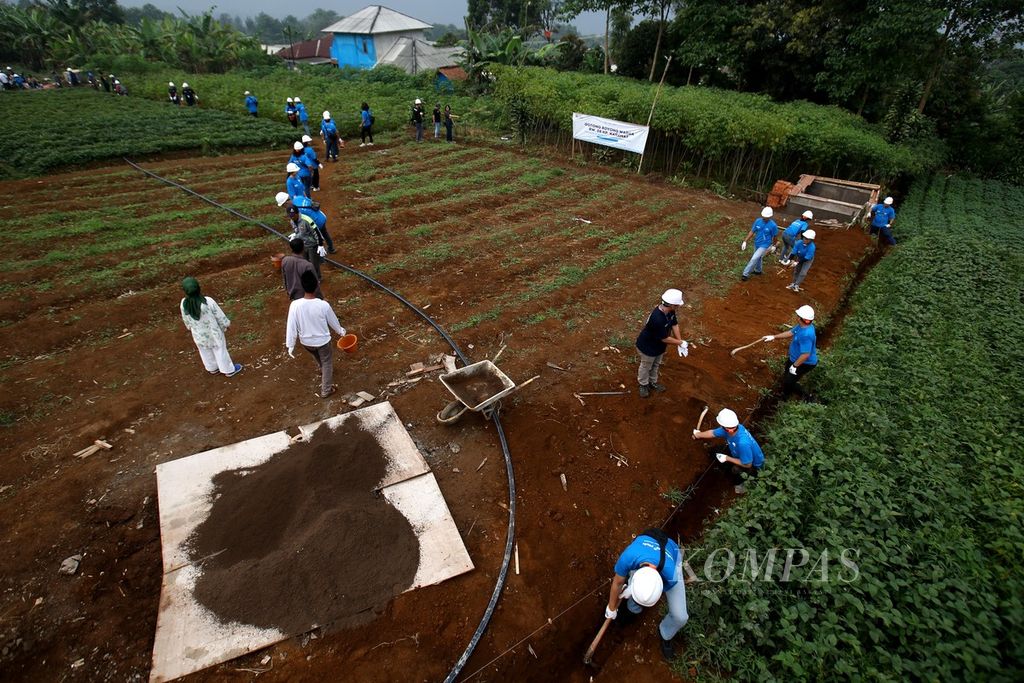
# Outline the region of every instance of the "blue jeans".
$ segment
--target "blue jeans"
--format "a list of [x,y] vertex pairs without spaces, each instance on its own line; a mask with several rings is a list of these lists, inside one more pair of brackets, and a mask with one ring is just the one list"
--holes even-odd
[[310,130],[308,125],[308,121],[302,121],[302,125],[304,129],[304,131],[307,136],[310,135]]
[[805,278],[813,260],[806,260],[797,265],[794,272],[794,276],[792,284],[796,286],[800,286]]
[[332,139],[328,138],[325,142],[326,147],[325,156],[328,159],[332,157],[337,161],[338,155],[338,142],[337,138]]
[[762,265],[763,257],[767,252],[769,247],[757,247],[754,251],[750,260],[742,272],[743,276],[749,276],[751,272],[759,274],[762,273]]
[[440,137],[441,126],[441,122],[434,122],[434,138],[436,139]]
[[885,226],[881,227],[871,226],[870,234],[873,236],[880,234],[880,238],[885,240],[888,245],[895,245],[896,241],[889,226]]
[[784,234],[780,237],[783,243],[783,248],[780,252],[779,257],[780,262],[788,259],[795,245],[795,238],[791,239]]
[[[659,624],[659,633],[662,639],[670,640],[688,623],[688,614],[686,600],[685,583],[682,568],[682,558],[681,554],[676,566],[675,575],[676,584],[664,592],[668,608],[667,614]],[[628,610],[634,614],[640,614],[643,608],[630,597],[626,603]]]

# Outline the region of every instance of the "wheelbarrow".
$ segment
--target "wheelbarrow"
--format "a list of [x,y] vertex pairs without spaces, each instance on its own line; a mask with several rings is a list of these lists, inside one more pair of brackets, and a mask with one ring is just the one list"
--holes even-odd
[[437,421],[447,424],[455,424],[467,410],[480,413],[488,420],[500,409],[500,401],[539,378],[539,374],[518,385],[506,375],[490,360],[483,360],[440,376],[440,381],[456,399],[445,406],[437,415]]

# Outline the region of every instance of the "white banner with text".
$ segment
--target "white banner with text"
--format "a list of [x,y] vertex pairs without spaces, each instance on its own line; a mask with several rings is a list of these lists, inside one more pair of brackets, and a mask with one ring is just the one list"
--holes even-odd
[[573,137],[578,140],[611,147],[643,155],[650,127],[579,113],[573,112]]

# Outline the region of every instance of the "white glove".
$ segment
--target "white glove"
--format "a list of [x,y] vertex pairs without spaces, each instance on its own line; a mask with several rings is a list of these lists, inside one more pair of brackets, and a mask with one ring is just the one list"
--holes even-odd
[[323,169],[324,167],[322,163],[319,163],[318,165],[319,169]]
[[770,254],[774,254],[777,250],[777,245],[773,245],[769,248],[768,253]]
[[792,364],[789,368],[789,373],[794,376],[797,375],[797,366],[793,365]]
[[292,232],[287,238],[287,239],[289,242],[296,237],[296,233]]
[[720,453],[716,453],[716,459],[717,459],[719,463],[725,463],[727,458],[726,454]]
[[317,251],[318,255],[322,258],[326,258],[327,254],[327,249],[323,246],[318,246]]
[[773,335],[767,335],[763,337],[763,341],[766,342],[771,342],[775,340],[775,336]]
[[689,351],[688,342],[684,340],[678,347],[678,353],[680,357],[684,357],[688,356]]
[[617,610],[612,610],[606,606],[605,611],[605,618],[614,620],[617,616]]
[[287,350],[288,354],[291,358],[295,358],[294,351],[294,347],[288,347]]
[[341,328],[340,336],[345,336],[348,334],[346,328],[342,327]]
[[744,240],[741,244],[741,251],[745,251],[747,247],[747,242]]
[[700,432],[698,429],[693,429],[692,433],[694,439],[697,439]]

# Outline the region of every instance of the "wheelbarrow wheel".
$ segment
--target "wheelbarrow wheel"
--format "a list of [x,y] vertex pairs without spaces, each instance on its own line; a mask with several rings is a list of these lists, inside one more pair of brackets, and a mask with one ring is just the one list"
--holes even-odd
[[436,419],[443,424],[453,424],[459,421],[468,408],[458,400],[449,403],[437,414]]

